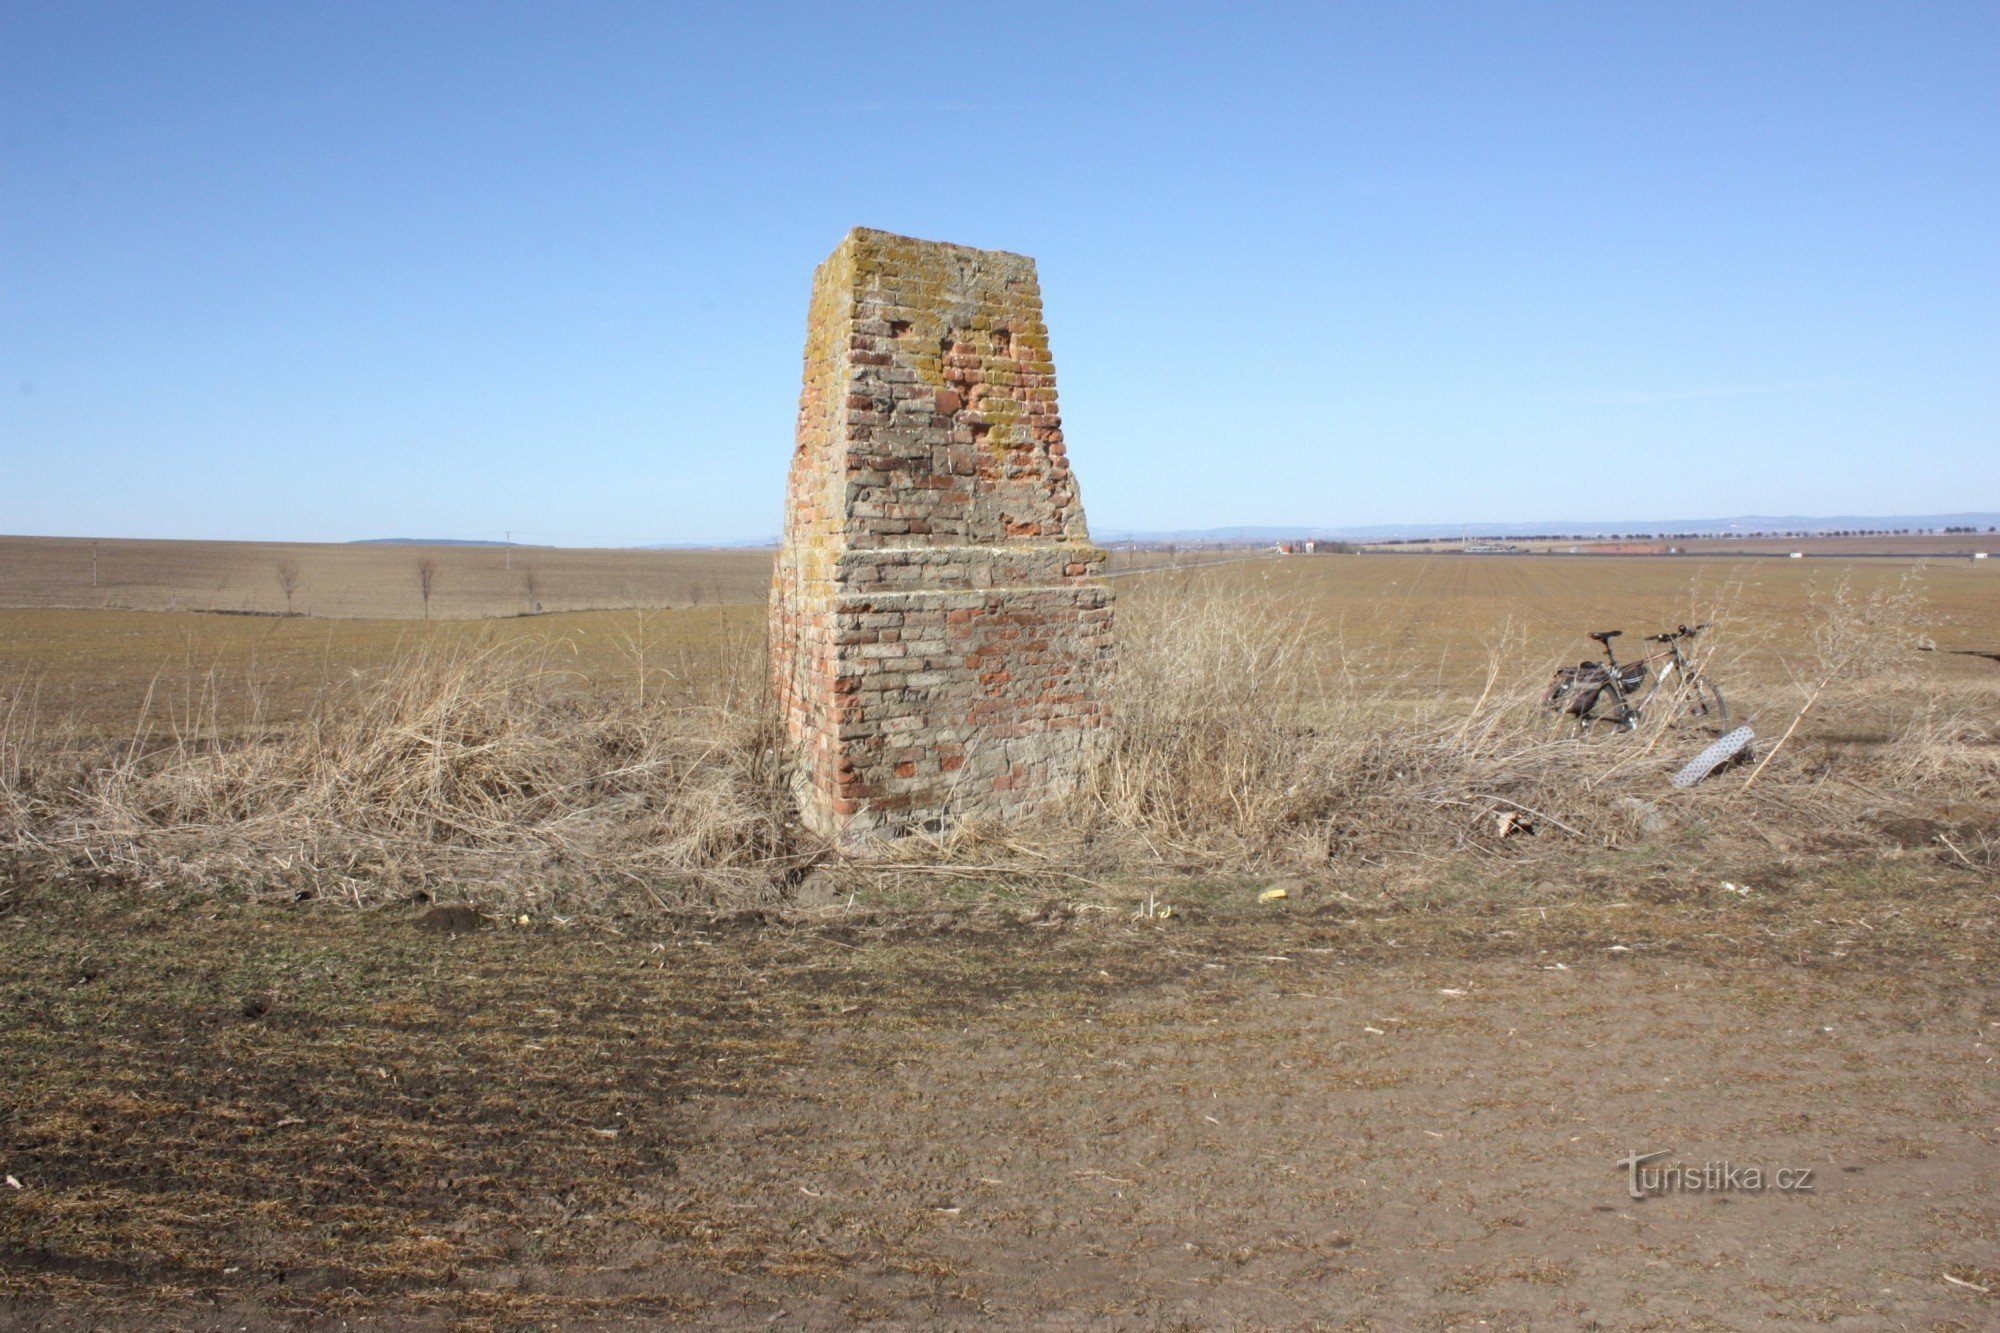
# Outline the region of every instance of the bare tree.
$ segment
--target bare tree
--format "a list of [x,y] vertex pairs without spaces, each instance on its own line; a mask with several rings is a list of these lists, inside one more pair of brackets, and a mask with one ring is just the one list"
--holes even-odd
[[537,571],[533,566],[524,563],[522,569],[524,593],[528,612],[532,614],[540,614],[541,606],[539,595],[540,584]]
[[278,560],[276,567],[276,577],[285,599],[287,616],[293,614],[293,606],[294,596],[300,582],[300,572],[297,564],[294,560],[287,558]]
[[434,558],[426,556],[419,559],[416,567],[419,588],[423,604],[424,618],[428,621],[430,614],[430,607],[438,565]]

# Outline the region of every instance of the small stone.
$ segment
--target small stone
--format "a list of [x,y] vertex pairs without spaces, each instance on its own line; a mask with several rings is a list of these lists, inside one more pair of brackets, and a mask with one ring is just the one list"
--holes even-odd
[[1620,804],[1628,813],[1643,833],[1651,834],[1663,831],[1666,827],[1666,819],[1653,802],[1634,796],[1625,796],[1620,799]]

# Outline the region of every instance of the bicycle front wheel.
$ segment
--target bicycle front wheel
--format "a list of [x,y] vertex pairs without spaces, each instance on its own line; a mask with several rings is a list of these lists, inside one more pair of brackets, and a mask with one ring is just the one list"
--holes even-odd
[[1682,709],[1683,717],[1715,732],[1719,735],[1730,731],[1730,717],[1726,703],[1719,688],[1702,676],[1693,674],[1689,679]]

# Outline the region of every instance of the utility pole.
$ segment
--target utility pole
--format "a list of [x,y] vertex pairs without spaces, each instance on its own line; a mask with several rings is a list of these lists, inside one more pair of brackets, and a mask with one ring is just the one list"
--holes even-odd
[[505,530],[505,568],[511,572],[511,530]]
[[92,547],[92,588],[99,587],[99,543],[93,540]]

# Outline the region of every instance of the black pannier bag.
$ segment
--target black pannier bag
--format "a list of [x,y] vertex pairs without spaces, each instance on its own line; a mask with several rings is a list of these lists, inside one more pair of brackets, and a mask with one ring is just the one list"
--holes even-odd
[[[1567,713],[1582,716],[1591,712],[1610,679],[1610,669],[1602,662],[1584,661],[1573,667],[1560,667],[1556,673],[1556,684],[1551,697]],[[1618,667],[1618,685],[1621,692],[1630,696],[1646,683],[1648,669],[1644,663],[1629,663]]]
[[1564,712],[1580,716],[1587,713],[1593,708],[1606,680],[1603,664],[1584,661],[1573,667],[1569,666],[1558,668],[1551,696],[1552,704],[1559,705]]

